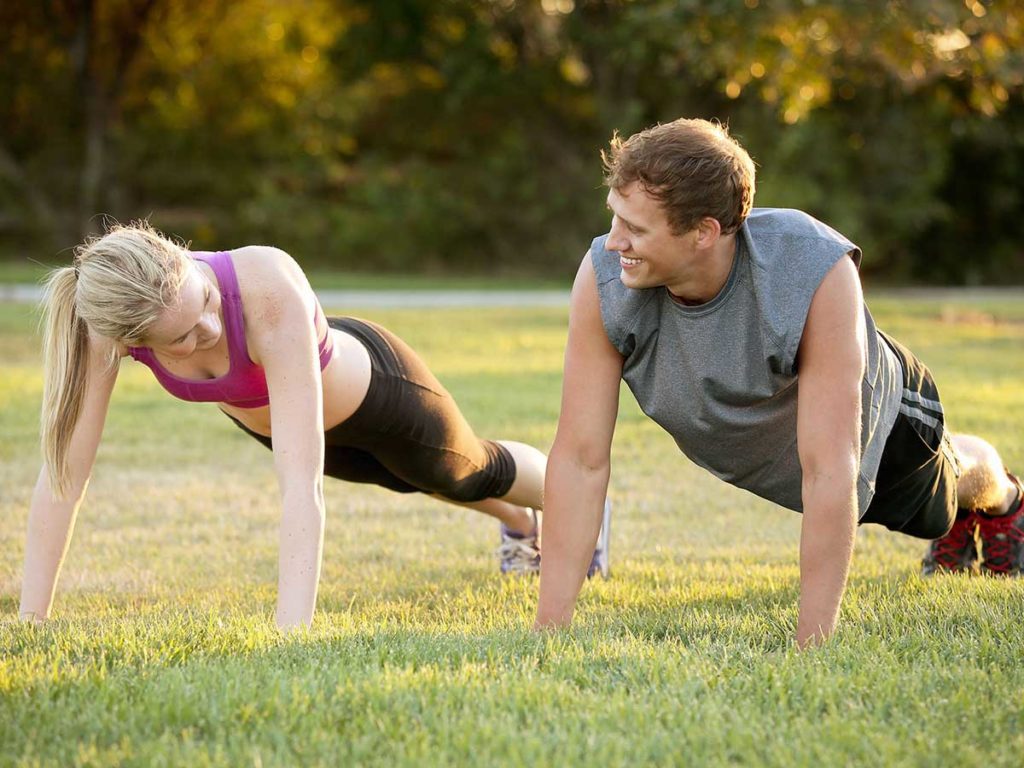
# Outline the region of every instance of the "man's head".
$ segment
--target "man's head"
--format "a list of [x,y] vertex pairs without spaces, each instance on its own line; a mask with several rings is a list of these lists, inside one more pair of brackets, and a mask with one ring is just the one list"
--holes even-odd
[[670,123],[649,128],[624,140],[615,134],[607,152],[602,152],[606,175],[605,182],[610,189],[620,191],[636,184],[660,203],[673,233],[679,235],[694,230],[706,216],[719,221],[722,234],[731,234],[739,229],[751,209],[755,187],[755,167],[749,155],[720,124],[698,119],[680,119]]

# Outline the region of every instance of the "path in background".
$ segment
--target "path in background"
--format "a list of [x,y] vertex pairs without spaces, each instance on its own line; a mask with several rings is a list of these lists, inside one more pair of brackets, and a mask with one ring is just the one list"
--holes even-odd
[[[490,290],[468,289],[443,290],[421,289],[367,290],[316,290],[321,305],[333,307],[353,306],[377,308],[536,307],[554,307],[568,305],[569,287],[565,290]],[[962,287],[880,288],[867,291],[869,306],[871,299],[894,296],[930,301],[980,302],[987,300],[1007,299],[1020,294],[1021,286],[960,288]],[[42,298],[42,287],[34,284],[0,284],[0,302],[35,303]]]
[[[512,290],[508,291],[472,290],[317,290],[317,295],[322,305],[332,307],[354,306],[377,308],[533,307],[564,306],[568,304],[569,292],[565,290]],[[0,285],[0,302],[27,303],[37,303],[42,297],[42,287],[30,284]]]

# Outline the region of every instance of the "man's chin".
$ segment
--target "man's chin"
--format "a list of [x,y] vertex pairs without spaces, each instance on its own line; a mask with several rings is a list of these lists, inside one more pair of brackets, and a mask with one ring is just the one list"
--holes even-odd
[[620,269],[620,282],[627,288],[638,290],[656,287],[656,284],[640,276]]

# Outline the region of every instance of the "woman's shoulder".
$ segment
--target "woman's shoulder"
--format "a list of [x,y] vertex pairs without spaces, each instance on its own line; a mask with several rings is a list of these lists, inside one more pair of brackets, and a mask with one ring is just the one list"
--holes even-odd
[[270,246],[250,245],[229,251],[235,271],[246,317],[254,320],[287,314],[286,308],[290,306],[300,306],[303,317],[312,312],[315,296],[301,268],[291,255],[281,249]]
[[227,251],[237,271],[241,269],[256,272],[267,271],[271,272],[282,270],[288,271],[301,270],[293,257],[287,252],[277,247],[264,245],[247,245]]
[[290,254],[280,248],[262,245],[248,245],[228,251],[243,293],[249,288],[279,288],[289,284],[293,284],[303,288],[308,288],[308,282],[301,267]]

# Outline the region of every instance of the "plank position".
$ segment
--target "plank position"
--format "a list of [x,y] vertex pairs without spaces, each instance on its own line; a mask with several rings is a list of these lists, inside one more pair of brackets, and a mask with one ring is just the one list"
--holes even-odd
[[[400,493],[423,493],[491,515],[501,521],[501,571],[526,572],[539,570],[537,511],[543,507],[544,453],[522,443],[478,439],[449,393],[408,345],[380,325],[349,317],[326,317],[302,270],[288,254],[272,247],[252,246],[223,252],[191,252],[143,224],[120,226],[78,248],[73,265],[53,271],[48,282],[44,346],[45,374],[42,432],[44,463],[31,501],[20,612],[22,619],[40,621],[50,614],[57,578],[90,476],[121,359],[129,356],[149,367],[168,393],[185,400],[214,402],[239,428],[272,450],[281,498],[277,623],[284,629],[311,623],[320,575],[324,518],[323,476],[378,485]],[[594,570],[606,568],[603,553],[594,553]]]
[[1024,565],[1024,511],[1021,483],[1006,471],[994,447],[976,436],[949,434],[932,373],[909,350],[877,329],[863,299],[858,274],[861,251],[843,235],[799,210],[752,208],[756,176],[751,158],[721,125],[701,120],[682,119],[645,130],[624,141],[616,136],[604,156],[611,232],[594,240],[578,271],[572,293],[560,420],[547,466],[544,547],[537,627],[569,625],[597,531],[610,473],[610,448],[617,415],[620,378],[624,379],[644,412],[667,431],[689,458],[724,481],[803,514],[800,548],[801,593],[796,641],[802,647],[828,637],[835,629],[858,523],[873,523],[931,541],[923,565],[924,574],[979,568],[988,574],[1020,574]]

